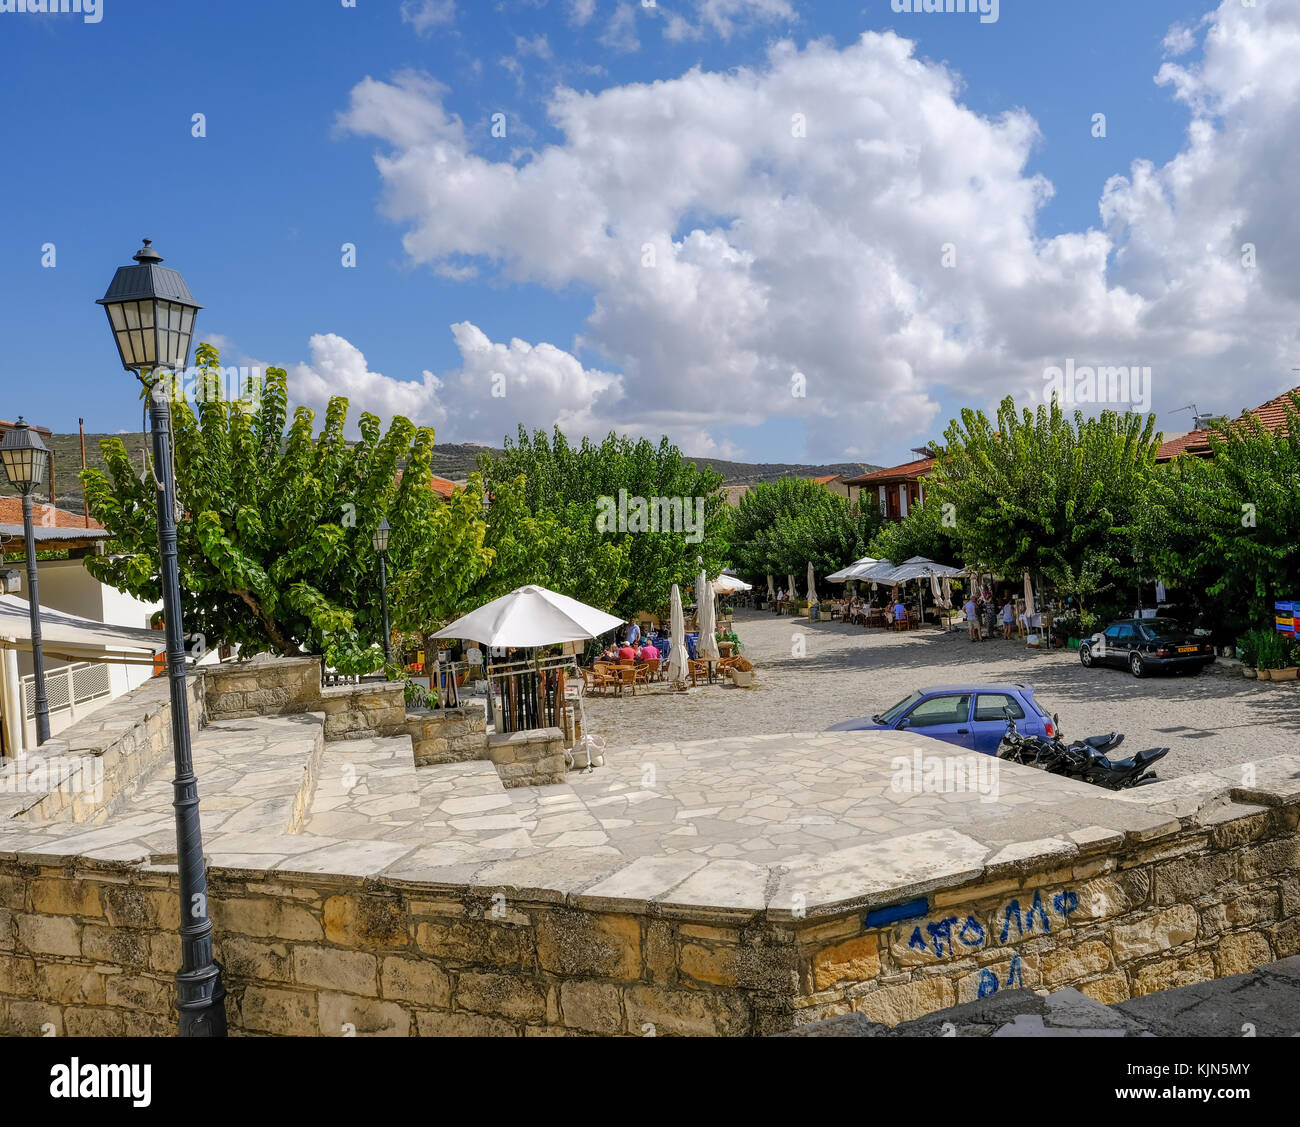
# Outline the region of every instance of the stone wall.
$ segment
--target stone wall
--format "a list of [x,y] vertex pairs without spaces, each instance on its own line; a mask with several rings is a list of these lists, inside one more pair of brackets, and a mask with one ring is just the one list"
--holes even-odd
[[1120,833],[1095,839],[1057,867],[1007,865],[1005,873],[985,873],[981,881],[919,897],[900,918],[871,928],[872,912],[842,916],[800,929],[800,995],[795,1002],[799,1022],[857,1012],[889,1026],[1011,987],[1046,988],[1074,987],[1097,1001],[1112,1003],[1199,981],[1243,973],[1272,960],[1300,954],[1300,807],[1290,805],[1244,814],[1230,806],[1223,808],[1224,820],[1190,828],[1172,838],[1122,849]]
[[492,734],[487,737],[487,754],[496,767],[503,785],[508,788],[533,785],[545,785],[563,782],[565,773],[565,741],[563,732],[557,726],[505,734]]
[[411,711],[406,714],[404,730],[412,739],[415,766],[488,759],[485,714],[482,708],[474,705],[435,710],[425,709]]
[[328,687],[319,690],[320,708],[325,713],[325,736],[327,740],[353,739],[406,734],[406,720],[404,687],[401,683],[387,681]]
[[[156,773],[160,765],[172,759],[170,684],[166,677],[155,677],[124,696],[108,702],[28,755],[23,765],[8,759],[0,770],[0,816],[32,820],[102,823]],[[187,680],[190,725],[192,734],[205,722],[204,698],[196,677]]]
[[398,682],[374,681],[326,687],[321,686],[321,659],[317,657],[272,658],[262,655],[247,662],[205,667],[201,671],[207,716],[210,721],[313,712],[324,712],[326,740],[336,740],[405,734],[404,687]]
[[229,663],[201,668],[208,720],[214,721],[317,711],[321,711],[321,659],[317,657],[274,658],[267,655],[260,655],[247,662]]
[[[225,965],[231,1031],[261,1034],[514,1035],[759,1035],[854,1011],[890,1025],[1010,986],[1074,987],[1106,1003],[1245,970],[1300,952],[1300,851],[1295,804],[1243,814],[1227,806],[1224,819],[1143,844],[1098,837],[1066,860],[1013,863],[900,904],[865,901],[851,910],[804,917],[796,908],[760,911],[640,902],[492,883],[487,871],[470,886],[431,885],[374,876],[309,875],[213,867],[208,878],[218,959]],[[169,866],[75,859],[59,865],[10,853],[0,858],[0,1032],[36,1034],[46,1025],[67,1036],[172,1032],[172,976],[179,961],[176,874]]]

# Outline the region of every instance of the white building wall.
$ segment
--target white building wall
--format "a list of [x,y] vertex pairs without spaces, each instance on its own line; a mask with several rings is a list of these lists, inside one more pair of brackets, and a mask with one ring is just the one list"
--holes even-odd
[[[41,606],[109,624],[148,629],[151,616],[162,604],[149,604],[99,583],[79,559],[38,562],[38,590]],[[108,663],[110,695],[77,706],[75,713],[66,709],[50,713],[51,737],[103,704],[137,687],[153,675],[150,664]],[[5,682],[16,672],[19,678],[33,673],[33,661],[30,652],[17,652],[16,662],[5,664]],[[47,676],[70,663],[46,654],[45,665]],[[25,747],[35,748],[34,721],[25,722]],[[25,564],[18,569],[22,576],[21,598],[28,599]],[[6,684],[4,697],[8,717],[10,693]],[[16,704],[17,687],[12,693]]]

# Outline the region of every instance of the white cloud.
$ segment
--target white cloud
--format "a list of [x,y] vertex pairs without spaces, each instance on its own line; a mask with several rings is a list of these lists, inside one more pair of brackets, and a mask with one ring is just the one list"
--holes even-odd
[[423,35],[434,28],[454,22],[456,9],[454,0],[404,0],[400,8],[402,21],[412,25],[417,35]]
[[[551,345],[489,344],[456,326],[467,373],[489,355],[533,373],[530,387],[564,386],[561,407],[574,426],[613,425],[687,435],[699,454],[723,425],[784,417],[806,420],[810,450],[869,459],[931,436],[943,425],[936,400],[946,386],[963,402],[984,405],[1007,393],[1042,391],[1044,367],[1062,362],[1152,365],[1156,406],[1168,410],[1196,397],[1230,410],[1276,395],[1294,363],[1300,295],[1300,236],[1292,204],[1300,154],[1290,142],[1300,126],[1300,72],[1288,63],[1300,48],[1300,6],[1293,2],[1247,9],[1227,0],[1204,26],[1204,57],[1194,65],[1164,64],[1157,79],[1190,109],[1186,147],[1164,168],[1141,162],[1108,183],[1100,203],[1101,228],[1043,238],[1036,221],[1052,185],[1025,170],[1039,130],[1024,110],[984,118],[959,102],[960,80],[943,66],[915,58],[912,44],[891,34],[867,34],[852,45],[777,43],[761,68],[712,73],[696,68],[678,78],[587,93],[557,89],[548,108],[561,140],[518,166],[471,152],[437,85],[410,74],[359,84],[341,124],[385,144],[377,159],[388,216],[405,227],[403,246],[413,261],[444,272],[484,266],[516,282],[592,291],[592,308],[573,350],[601,365],[593,371]],[[492,418],[492,404],[462,405],[459,394],[446,402],[452,428]],[[1257,244],[1259,269],[1242,269],[1240,245]],[[807,398],[790,395],[795,371],[807,377]],[[716,4],[716,18],[735,18],[737,4]],[[955,248],[956,268],[943,265],[945,243]],[[523,395],[508,408],[543,409]]]
[[577,26],[583,26],[590,21],[595,12],[595,0],[569,0],[570,22]]
[[601,44],[619,53],[631,53],[640,49],[640,42],[636,27],[636,6],[628,0],[623,0],[617,6],[599,39]]
[[697,23],[693,24],[678,12],[668,12],[664,35],[671,40],[700,38],[710,31],[727,40],[738,31],[762,23],[797,20],[797,15],[788,0],[695,0]]

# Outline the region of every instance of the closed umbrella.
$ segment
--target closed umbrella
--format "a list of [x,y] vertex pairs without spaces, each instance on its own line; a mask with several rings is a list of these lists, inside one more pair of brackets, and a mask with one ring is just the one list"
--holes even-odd
[[674,685],[683,685],[687,677],[687,654],[686,650],[684,616],[680,591],[677,584],[673,584],[671,589],[670,604],[670,634],[671,646],[666,673],[669,682]]
[[697,623],[699,631],[699,640],[697,646],[697,655],[699,659],[713,661],[719,660],[720,656],[715,636],[716,620],[714,605],[714,594],[705,574],[702,570],[696,585],[698,595],[697,604]]
[[776,592],[773,575],[768,572],[767,579],[768,599],[771,603],[776,601]]
[[788,583],[788,593],[791,601],[797,601],[798,597],[797,587],[793,573],[788,573],[787,577]]
[[1036,613],[1032,585],[1029,570],[1024,571],[1024,582],[1025,614],[1027,618]]
[[816,603],[818,601],[815,589],[815,577],[813,563],[809,561],[807,569],[807,590],[808,600],[810,604]]

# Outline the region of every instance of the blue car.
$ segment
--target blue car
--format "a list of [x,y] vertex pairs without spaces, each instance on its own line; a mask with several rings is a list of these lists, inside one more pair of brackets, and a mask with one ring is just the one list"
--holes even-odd
[[1006,711],[1009,707],[1021,734],[1052,738],[1056,734],[1053,722],[1036,702],[1033,687],[1027,684],[995,683],[938,686],[917,690],[885,711],[872,716],[848,720],[831,726],[828,731],[881,730],[910,731],[978,752],[995,755],[1006,729]]

